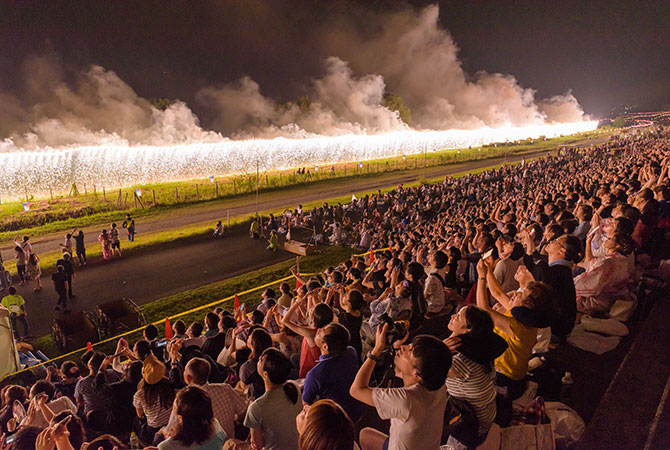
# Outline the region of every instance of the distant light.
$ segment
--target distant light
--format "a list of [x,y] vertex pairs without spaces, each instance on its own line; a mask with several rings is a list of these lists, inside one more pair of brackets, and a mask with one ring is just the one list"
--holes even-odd
[[209,178],[210,182],[212,182],[213,184],[214,180],[214,176],[209,176]]
[[458,148],[457,153],[460,154],[461,152],[460,148],[459,150]]
[[402,156],[403,161],[404,160],[406,159],[406,155],[404,153]]
[[142,190],[143,189],[139,188],[135,190],[136,195],[139,197],[143,196],[142,195]]
[[316,164],[314,167],[315,172],[316,171],[318,171],[318,167]]
[[481,152],[481,148],[482,147],[478,148],[478,151]]
[[29,211],[31,206],[31,203],[29,202],[24,202],[22,203],[24,210],[25,211]]
[[360,162],[359,164],[359,168],[363,168],[363,162]]

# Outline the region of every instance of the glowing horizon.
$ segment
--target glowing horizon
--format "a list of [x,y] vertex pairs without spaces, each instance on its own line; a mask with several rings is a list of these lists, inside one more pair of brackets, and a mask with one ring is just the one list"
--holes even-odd
[[255,172],[257,163],[271,171],[359,161],[421,153],[425,151],[465,148],[545,136],[553,137],[591,131],[597,128],[597,120],[583,122],[469,130],[423,131],[408,130],[375,135],[349,135],[298,139],[276,138],[272,139],[226,140],[210,143],[185,144],[168,146],[115,145],[77,146],[56,149],[48,148],[35,151],[18,151],[0,152],[0,198],[5,199],[16,199],[27,194],[41,196],[53,192],[68,192],[73,182],[109,189],[151,183],[177,181]]

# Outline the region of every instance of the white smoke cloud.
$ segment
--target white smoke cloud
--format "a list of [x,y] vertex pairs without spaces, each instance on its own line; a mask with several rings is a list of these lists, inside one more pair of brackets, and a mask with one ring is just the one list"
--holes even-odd
[[6,151],[18,148],[31,149],[42,147],[59,147],[71,145],[101,145],[106,144],[129,145],[143,144],[150,145],[165,145],[196,142],[213,142],[223,139],[219,134],[202,130],[194,113],[182,102],[177,101],[164,110],[158,110],[146,100],[140,97],[115,73],[98,66],[91,66],[89,70],[79,75],[73,87],[66,83],[60,66],[47,58],[35,58],[26,63],[26,105],[21,105],[14,97],[4,96],[13,101],[11,115],[0,110],[1,118],[13,121],[14,130],[0,148]]
[[319,135],[333,136],[353,133],[357,134],[368,133],[372,134],[408,128],[395,112],[388,109],[382,105],[385,88],[384,79],[378,75],[368,75],[358,78],[354,76],[347,63],[336,57],[330,57],[325,62],[326,73],[323,78],[312,80],[310,91],[311,105],[302,108],[293,102],[287,105],[276,105],[274,101],[261,95],[259,85],[247,76],[234,83],[218,88],[206,88],[198,92],[196,99],[218,113],[214,121],[214,127],[226,134],[232,134],[238,137],[274,137],[278,136],[305,137]]
[[311,101],[310,105],[291,103],[280,105],[262,94],[261,86],[248,76],[225,86],[203,88],[195,94],[196,101],[214,113],[211,126],[216,132],[202,130],[197,116],[180,100],[163,110],[158,110],[140,96],[113,71],[95,65],[74,77],[50,58],[32,58],[24,65],[25,93],[21,98],[0,91],[0,144],[0,151],[81,145],[170,145],[187,143],[220,141],[226,136],[240,139],[285,137],[302,138],[351,134],[374,134],[409,129],[397,113],[383,106],[384,95],[388,92],[399,94],[405,106],[411,110],[411,128],[434,130],[533,125],[582,121],[584,114],[576,98],[570,93],[537,101],[534,90],[522,87],[513,76],[482,71],[471,76],[464,71],[458,56],[458,48],[448,31],[440,27],[438,5],[433,5],[419,11],[407,10],[377,18],[375,32],[364,36],[356,28],[339,25],[337,29],[323,31],[320,44],[334,55],[325,60],[323,77],[307,81],[306,92]]
[[330,34],[328,46],[350,62],[355,70],[364,73],[374,72],[382,75],[390,91],[398,93],[412,112],[412,125],[417,128],[432,129],[495,127],[512,125],[516,126],[558,121],[568,122],[582,120],[583,112],[573,96],[557,97],[538,103],[534,99],[535,92],[531,89],[521,87],[513,76],[481,71],[471,77],[464,71],[458,56],[458,48],[448,31],[440,27],[438,5],[425,7],[421,12],[409,11],[392,14],[383,21],[381,30],[372,36],[357,37],[354,29],[341,29]]

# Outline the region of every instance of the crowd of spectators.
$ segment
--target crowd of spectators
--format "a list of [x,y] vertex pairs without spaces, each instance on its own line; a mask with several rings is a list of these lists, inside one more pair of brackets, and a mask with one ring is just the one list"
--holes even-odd
[[[352,258],[309,278],[294,271],[296,290],[286,283],[263,292],[258,307],[248,314],[216,308],[199,323],[174,322],[170,339],[163,338],[153,324],[145,328],[144,337],[132,346],[121,338],[112,356],[89,350],[80,359],[47,369],[47,376],[28,387],[8,385],[2,389],[1,432],[13,437],[12,449],[155,448],[164,449],[404,449],[473,448],[484,442],[494,422],[503,427],[510,424],[513,401],[524,393],[530,358],[566,344],[583,314],[607,318],[615,302],[636,302],[636,284],[643,273],[662,270],[668,257],[670,138],[659,132],[623,136],[587,150],[561,149],[558,155],[413,188],[405,187],[303,212],[302,207],[249,229],[252,238],[263,232],[285,234],[292,226],[312,229],[319,240],[373,252]],[[391,421],[389,428],[366,426],[375,421],[365,415]],[[453,418],[468,411],[470,420],[453,428]]]

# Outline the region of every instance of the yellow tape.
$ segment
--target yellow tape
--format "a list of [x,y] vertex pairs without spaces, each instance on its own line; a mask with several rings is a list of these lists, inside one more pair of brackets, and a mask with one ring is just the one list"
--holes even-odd
[[[289,276],[237,293],[231,296],[190,309],[151,323],[156,326],[164,323],[165,319],[175,319],[213,306],[234,299],[236,295],[245,295],[288,280],[293,279],[293,276]],[[3,381],[8,378],[37,367],[45,365],[66,357],[86,350],[86,348],[79,349],[23,369],[5,376],[0,381]],[[92,347],[107,343],[140,331],[144,329],[147,325],[143,326],[92,344]],[[368,255],[370,252],[352,255],[356,257]],[[313,276],[317,273],[307,273],[299,275],[303,276]],[[385,249],[378,249],[370,251],[374,252],[387,250]]]

